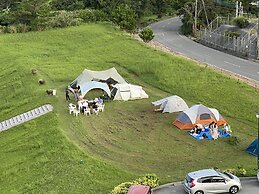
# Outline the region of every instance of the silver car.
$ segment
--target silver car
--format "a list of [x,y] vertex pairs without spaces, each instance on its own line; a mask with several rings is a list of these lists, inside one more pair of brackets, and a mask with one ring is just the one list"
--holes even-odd
[[201,170],[193,172],[188,173],[186,177],[183,185],[185,190],[188,194],[197,194],[218,193],[223,193],[228,192],[232,194],[236,193],[242,188],[241,183],[239,178],[234,175],[230,173],[223,173],[213,169],[204,169],[206,170]]

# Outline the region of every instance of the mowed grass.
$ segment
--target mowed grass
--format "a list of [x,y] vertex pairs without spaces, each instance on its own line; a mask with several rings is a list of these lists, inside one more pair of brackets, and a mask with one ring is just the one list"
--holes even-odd
[[[1,35],[0,40],[0,76],[1,88],[0,99],[1,121],[49,102],[55,107],[53,112],[40,118],[4,132],[0,134],[0,187],[2,193],[108,193],[118,183],[133,179],[146,173],[156,173],[161,179],[161,183],[182,180],[187,172],[204,168],[218,167],[222,169],[231,168],[242,166],[248,171],[248,175],[256,175],[256,158],[247,154],[244,150],[257,135],[255,111],[259,108],[259,102],[258,93],[254,88],[213,71],[209,68],[201,67],[194,62],[180,57],[167,54],[149,47],[107,24],[88,24],[83,26],[64,29],[13,35]],[[103,70],[114,66],[122,76],[131,83],[142,85],[151,98],[126,102],[114,101],[106,103],[105,112],[88,117],[81,115],[77,118],[69,115],[64,93],[65,87],[77,77],[85,68],[93,70]],[[178,115],[154,113],[151,102],[169,95],[178,95],[184,98],[189,105],[201,103],[207,106],[217,108],[220,112],[229,122],[233,131],[233,135],[238,137],[239,144],[235,146],[228,143],[228,138],[215,141],[196,141],[185,132],[177,129],[171,123]],[[45,89],[57,89],[57,96],[46,96]],[[40,85],[36,82],[41,78],[46,80],[46,85]],[[38,70],[37,75],[33,76],[30,71],[34,68]],[[101,94],[90,92],[89,97]]]

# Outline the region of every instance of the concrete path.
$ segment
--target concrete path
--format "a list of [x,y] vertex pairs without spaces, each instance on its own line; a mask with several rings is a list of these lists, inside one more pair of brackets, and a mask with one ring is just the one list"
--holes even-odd
[[50,112],[53,110],[53,106],[49,104],[47,104],[29,111],[14,117],[7,120],[1,122],[0,125],[0,132],[4,131],[11,128],[24,123],[30,120],[34,119]]

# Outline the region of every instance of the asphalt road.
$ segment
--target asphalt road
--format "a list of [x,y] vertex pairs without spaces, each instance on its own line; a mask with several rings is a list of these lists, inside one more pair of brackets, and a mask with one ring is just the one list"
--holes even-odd
[[[252,178],[254,179],[245,179],[241,180],[242,188],[243,189],[239,191],[238,194],[259,194],[259,183],[256,178]],[[175,186],[171,185],[166,186],[156,190],[154,190],[154,194],[186,194],[183,188],[182,184],[175,184]]]
[[259,63],[252,61],[247,60],[230,55],[210,48],[204,46],[184,36],[179,34],[179,29],[181,25],[181,21],[179,17],[173,18],[158,22],[151,25],[152,30],[153,29],[155,36],[154,40],[160,43],[165,46],[172,51],[176,52],[188,57],[217,67],[234,73],[250,79],[255,80],[255,82],[259,82]]

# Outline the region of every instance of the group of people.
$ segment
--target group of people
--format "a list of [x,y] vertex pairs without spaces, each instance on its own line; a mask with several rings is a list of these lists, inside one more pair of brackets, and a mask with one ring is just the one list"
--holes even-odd
[[103,106],[103,100],[99,97],[100,98],[96,98],[93,100],[87,100],[83,99],[78,101],[78,108],[83,114],[87,111],[89,110],[91,114],[97,111],[99,111],[99,107],[102,106]]
[[70,95],[69,95],[72,89],[74,91],[72,91],[74,95],[76,101],[80,100],[79,99],[80,86],[78,86],[75,88],[67,87],[65,92],[66,96],[66,101],[70,101],[71,99],[70,100]]
[[[217,139],[221,136],[219,135],[224,135],[224,134],[232,132],[230,129],[230,126],[226,123],[224,124],[223,129],[222,129],[219,131],[217,123],[213,121],[214,122],[212,122],[207,126],[209,127],[205,127],[201,124],[196,124],[194,128],[189,132],[192,134],[198,134],[198,135],[202,133],[200,132],[207,132],[211,135],[212,139],[216,140]],[[207,136],[206,133],[203,133],[204,136]]]

